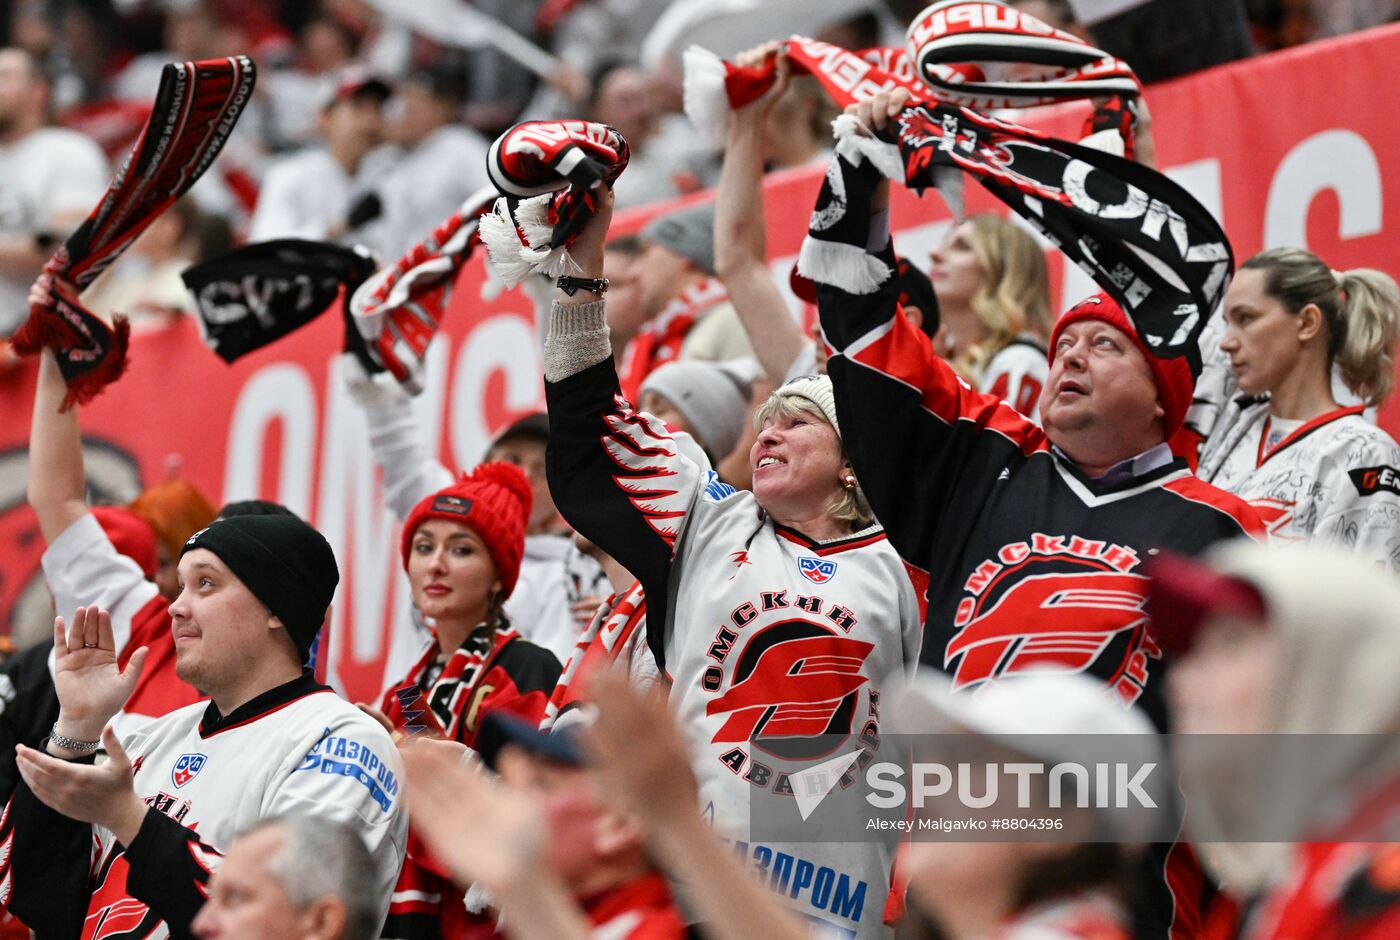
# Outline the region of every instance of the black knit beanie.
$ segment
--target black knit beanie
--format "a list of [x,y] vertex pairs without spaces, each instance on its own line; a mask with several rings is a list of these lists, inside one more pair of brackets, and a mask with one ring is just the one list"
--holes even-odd
[[337,564],[329,544],[319,532],[298,517],[290,515],[264,515],[221,518],[194,535],[186,543],[181,554],[200,547],[214,553],[283,624],[304,662],[324,619],[339,580]]

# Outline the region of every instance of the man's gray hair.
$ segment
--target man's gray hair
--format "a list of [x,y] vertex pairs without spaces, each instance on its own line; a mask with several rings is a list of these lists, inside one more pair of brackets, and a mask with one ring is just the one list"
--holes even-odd
[[302,815],[288,815],[267,818],[245,831],[244,835],[270,828],[280,829],[285,836],[280,851],[268,861],[268,868],[283,886],[293,906],[301,910],[324,896],[338,897],[346,907],[345,940],[377,940],[381,927],[382,913],[374,861],[362,838],[355,829],[339,821]]

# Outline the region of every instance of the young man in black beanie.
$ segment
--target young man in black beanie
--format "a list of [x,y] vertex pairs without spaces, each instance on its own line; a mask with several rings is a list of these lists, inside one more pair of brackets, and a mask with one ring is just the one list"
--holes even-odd
[[[109,724],[137,685],[148,651],[116,648],[110,613],[93,605],[59,610],[55,625],[54,679],[60,715],[44,748],[16,750],[22,780],[0,821],[0,902],[42,937],[187,936],[206,895],[210,873],[237,833],[270,814],[300,813],[346,823],[362,835],[375,861],[379,911],[385,910],[405,852],[406,817],[399,792],[401,761],[380,725],[316,682],[302,666],[339,581],[335,559],[324,537],[294,515],[262,515],[220,519],[188,540],[178,564],[181,593],[170,606],[176,675],[210,696],[120,736]],[[51,547],[88,522],[76,415],[58,411],[66,387],[53,357],[42,354],[31,438],[31,501]]]

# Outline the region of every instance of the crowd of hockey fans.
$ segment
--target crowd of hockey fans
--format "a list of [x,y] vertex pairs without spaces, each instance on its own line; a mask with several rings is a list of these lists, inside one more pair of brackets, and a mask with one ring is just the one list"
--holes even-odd
[[[894,253],[889,162],[911,144],[898,123],[918,99],[904,86],[842,100],[818,79],[795,35],[855,51],[898,46],[930,10],[915,0],[314,0],[15,0],[0,9],[0,383],[33,383],[33,413],[0,418],[27,438],[27,498],[41,538],[53,629],[0,662],[0,937],[100,938],[879,938],[1380,940],[1400,933],[1400,446],[1375,420],[1395,386],[1400,290],[1390,272],[1341,269],[1299,246],[1272,246],[1179,293],[1204,314],[1162,333],[1133,293],[1103,288],[1065,307],[1053,300],[1045,246],[1014,213],[961,217],[925,258]],[[555,185],[548,222],[570,266],[524,282],[537,318],[541,408],[498,427],[475,467],[443,466],[413,395],[435,360],[369,336],[337,354],[334,393],[362,420],[412,609],[383,612],[397,650],[377,697],[354,703],[324,683],[327,610],[357,571],[310,522],[273,501],[220,501],[173,472],[122,506],[97,497],[85,463],[74,347],[118,314],[144,333],[199,315],[182,273],[240,248],[291,238],[405,269],[462,262],[450,246],[486,193],[515,196],[510,136],[521,123],[578,118],[612,130],[594,178]],[[1075,762],[1085,741],[1115,741],[1181,771],[1177,828],[1148,835],[1085,803],[1061,813],[1059,790],[1029,789],[1056,838],[825,838],[769,825],[779,802],[810,816],[807,769],[863,748],[821,791],[850,789],[886,738],[920,741],[906,758],[940,760],[951,736],[1011,761]],[[1126,62],[1146,89],[1139,101],[1092,95],[1092,138],[1122,134],[1109,168],[1168,200],[1189,197],[1157,171],[1152,82],[1400,19],[1400,4],[1375,0],[1005,0],[1061,37]],[[164,64],[245,55],[257,65],[257,86],[217,158],[77,295],[65,241],[96,207],[141,135]],[[763,192],[768,173],[826,167],[809,234],[790,276],[769,265]],[[704,28],[752,39],[725,61],[719,129],[696,129],[684,48]],[[609,231],[614,212],[705,192],[626,236]],[[564,177],[581,151],[558,150],[527,168]],[[1184,232],[1209,231],[1190,203],[1164,206]],[[1152,258],[1163,284],[1189,280],[1184,262]],[[503,226],[530,249],[530,223],[522,210]],[[791,294],[811,307],[808,325],[791,315]],[[1240,735],[1225,749],[1179,742]],[[911,834],[928,812],[904,806]]]

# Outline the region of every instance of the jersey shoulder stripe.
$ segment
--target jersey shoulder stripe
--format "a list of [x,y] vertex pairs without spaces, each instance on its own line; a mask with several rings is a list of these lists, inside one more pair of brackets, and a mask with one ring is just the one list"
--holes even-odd
[[1256,510],[1240,497],[1204,481],[1192,474],[1182,476],[1163,485],[1163,489],[1185,500],[1210,507],[1231,518],[1237,523],[1243,532],[1258,540],[1265,540],[1267,530]]

